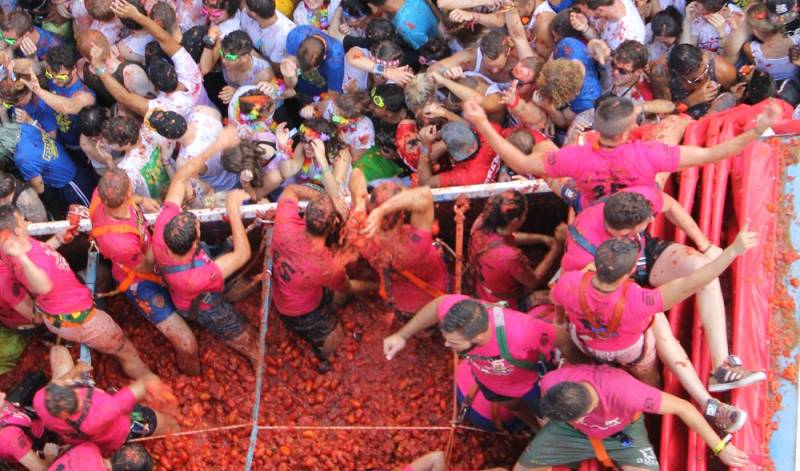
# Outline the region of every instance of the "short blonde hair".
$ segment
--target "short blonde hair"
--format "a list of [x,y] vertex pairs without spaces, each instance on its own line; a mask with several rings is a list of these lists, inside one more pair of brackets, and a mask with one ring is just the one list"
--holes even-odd
[[417,112],[434,98],[437,88],[435,83],[431,77],[425,74],[418,74],[405,86],[405,98],[408,108],[413,112]]
[[548,61],[541,70],[537,79],[537,83],[538,91],[552,102],[553,105],[559,108],[571,103],[578,95],[583,85],[585,73],[585,69],[578,62],[568,59],[557,59]]

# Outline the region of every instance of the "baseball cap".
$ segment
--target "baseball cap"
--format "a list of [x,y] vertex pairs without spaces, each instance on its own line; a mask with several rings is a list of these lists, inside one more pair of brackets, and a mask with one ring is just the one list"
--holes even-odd
[[785,25],[797,18],[798,15],[796,10],[797,0],[767,0],[766,4],[769,14],[770,20],[779,25]]
[[466,160],[474,156],[478,149],[479,143],[477,138],[472,130],[465,123],[453,121],[455,122],[449,122],[442,127],[441,136],[447,147],[448,151],[453,159],[458,162]]
[[160,135],[168,139],[178,139],[186,133],[188,125],[184,117],[178,113],[172,111],[156,110],[151,112],[147,120],[148,125]]

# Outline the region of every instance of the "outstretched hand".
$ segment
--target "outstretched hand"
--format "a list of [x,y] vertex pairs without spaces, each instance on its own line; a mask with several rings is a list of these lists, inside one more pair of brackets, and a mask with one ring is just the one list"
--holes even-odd
[[756,121],[756,131],[760,134],[764,132],[771,127],[783,117],[783,111],[781,106],[774,102],[770,102],[759,115]]
[[114,0],[111,6],[112,10],[116,16],[122,19],[130,19],[136,21],[141,14],[138,9],[129,3],[125,0]]
[[757,233],[749,231],[749,220],[747,220],[732,245],[737,256],[756,246],[758,243]]

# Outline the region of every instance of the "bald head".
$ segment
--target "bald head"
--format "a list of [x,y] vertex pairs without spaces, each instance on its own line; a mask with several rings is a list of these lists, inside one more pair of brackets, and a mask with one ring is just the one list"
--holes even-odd
[[103,60],[107,59],[111,49],[107,39],[101,32],[94,30],[86,30],[79,33],[77,40],[77,48],[81,56],[87,59],[91,59],[91,55],[90,55],[92,47],[98,47],[103,52],[101,57]]

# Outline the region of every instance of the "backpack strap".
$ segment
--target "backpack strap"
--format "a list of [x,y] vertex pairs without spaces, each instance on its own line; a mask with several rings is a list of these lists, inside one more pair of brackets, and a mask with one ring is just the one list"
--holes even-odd
[[196,257],[204,249],[200,246],[198,246],[190,262],[184,264],[167,266],[160,266],[160,272],[165,275],[183,272],[192,269],[198,268],[207,265],[205,261]]
[[65,422],[75,431],[74,435],[76,438],[84,440],[89,437],[79,429],[86,418],[91,407],[94,389],[93,387],[89,387],[86,394],[80,416],[76,421],[69,419],[65,419]]
[[615,303],[611,320],[607,326],[602,325],[597,319],[593,310],[589,307],[586,292],[590,289],[589,284],[594,275],[592,271],[587,271],[581,279],[578,290],[579,301],[583,315],[591,326],[591,336],[598,338],[606,338],[615,337],[623,316],[624,312],[627,291],[630,285],[631,281],[626,279],[622,287],[622,293]]
[[575,226],[573,223],[568,226],[568,230],[572,238],[580,247],[593,256],[596,255],[597,247],[590,242]]
[[515,359],[510,353],[507,342],[504,319],[504,312],[502,308],[495,306],[492,309],[493,318],[495,325],[495,333],[501,357],[511,364],[522,369],[534,371],[538,371],[537,362]]

